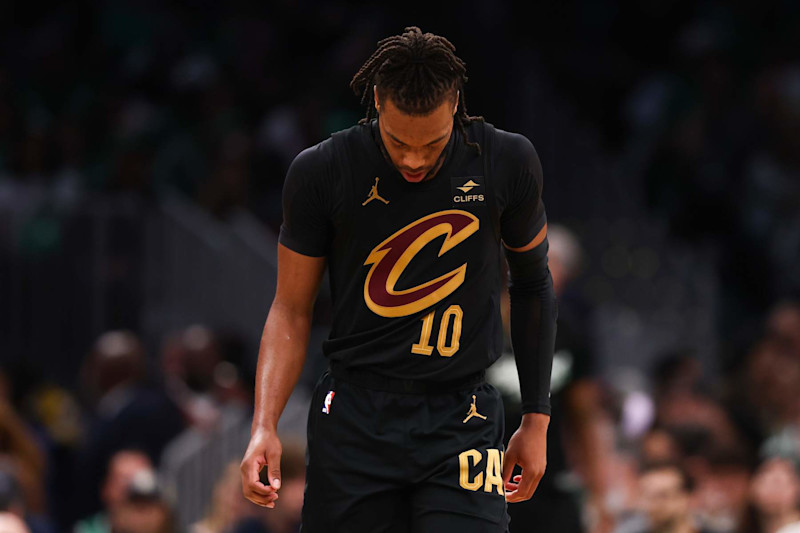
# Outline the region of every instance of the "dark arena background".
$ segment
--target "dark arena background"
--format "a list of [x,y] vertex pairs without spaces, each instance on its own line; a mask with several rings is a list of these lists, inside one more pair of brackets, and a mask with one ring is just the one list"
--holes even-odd
[[[238,467],[249,438],[255,366],[261,330],[275,291],[282,183],[296,153],[357,122],[365,113],[347,85],[380,39],[414,25],[449,38],[467,65],[469,112],[532,140],[542,161],[550,234],[550,262],[560,302],[559,340],[552,379],[554,410],[548,473],[533,499],[548,503],[512,519],[511,531],[616,533],[691,531],[668,528],[683,522],[702,532],[798,532],[800,517],[800,3],[791,1],[586,0],[575,2],[464,2],[414,11],[411,5],[312,1],[244,2],[113,0],[56,3],[0,2],[0,518],[2,531],[169,532],[296,531],[303,495],[305,422],[311,386],[326,365],[320,347],[330,321],[330,296],[325,283],[318,300],[306,368],[281,422],[284,483],[276,510],[260,509],[242,498]],[[506,353],[489,374],[506,399],[509,425],[520,415],[513,358]],[[567,516],[565,504],[581,509],[578,526]]]

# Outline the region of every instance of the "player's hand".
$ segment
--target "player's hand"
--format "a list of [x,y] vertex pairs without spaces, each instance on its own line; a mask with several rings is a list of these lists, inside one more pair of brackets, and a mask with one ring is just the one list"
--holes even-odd
[[[544,474],[546,466],[546,438],[549,416],[537,413],[530,413],[524,415],[520,426],[510,439],[508,447],[504,457],[503,472],[506,499],[509,503],[524,501],[530,499]],[[522,474],[510,479],[516,465],[522,467]]]
[[[277,492],[281,485],[280,459],[282,452],[281,442],[274,430],[258,430],[252,434],[251,438],[240,467],[242,479],[243,495],[252,502],[265,507],[274,508],[278,496]],[[259,476],[262,468],[266,468],[265,472],[266,477]],[[261,481],[268,480],[267,484]]]

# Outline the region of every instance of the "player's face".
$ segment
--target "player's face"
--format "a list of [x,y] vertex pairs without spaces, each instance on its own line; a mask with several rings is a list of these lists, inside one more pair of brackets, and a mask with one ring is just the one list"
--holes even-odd
[[395,106],[391,98],[386,97],[379,102],[376,94],[376,106],[379,111],[379,127],[383,143],[394,165],[408,182],[419,182],[434,175],[442,164],[441,157],[451,135],[453,126],[453,117],[457,104],[457,99],[446,99],[442,104],[427,115],[409,115],[402,112]]

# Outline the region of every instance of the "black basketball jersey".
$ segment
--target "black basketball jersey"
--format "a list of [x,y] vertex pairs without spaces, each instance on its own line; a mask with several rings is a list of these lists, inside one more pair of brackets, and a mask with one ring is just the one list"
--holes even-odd
[[443,166],[433,178],[419,183],[408,183],[382,153],[376,121],[342,131],[297,155],[288,172],[283,193],[284,218],[278,241],[292,250],[308,256],[327,256],[333,305],[333,322],[329,338],[323,344],[324,355],[348,368],[366,369],[389,377],[438,381],[455,380],[486,368],[500,356],[502,344],[500,303],[502,257],[501,238],[508,248],[523,248],[535,238],[547,221],[541,199],[542,171],[537,153],[528,139],[481,122],[473,122],[466,129],[469,140],[480,143],[481,153],[466,145],[455,127]]

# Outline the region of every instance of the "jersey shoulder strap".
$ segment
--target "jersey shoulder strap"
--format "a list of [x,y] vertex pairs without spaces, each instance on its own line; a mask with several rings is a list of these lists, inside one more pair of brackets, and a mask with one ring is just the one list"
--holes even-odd
[[475,122],[472,130],[477,132],[475,141],[479,142],[481,149],[481,156],[483,160],[483,168],[485,188],[487,196],[487,204],[493,231],[496,240],[499,242],[500,238],[500,222],[495,191],[495,185],[492,173],[492,166],[493,152],[495,148],[494,138],[496,133],[494,126],[489,123],[483,122]]

